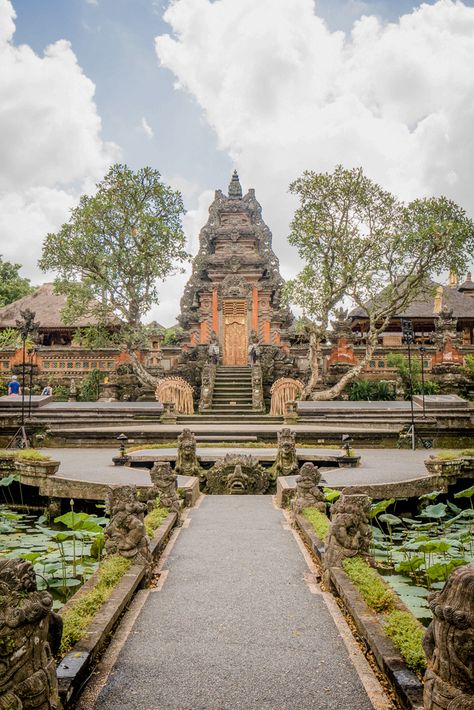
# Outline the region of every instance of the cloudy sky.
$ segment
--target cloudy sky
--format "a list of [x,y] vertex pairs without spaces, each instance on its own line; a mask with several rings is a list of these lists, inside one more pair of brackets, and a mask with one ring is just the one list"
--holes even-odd
[[[120,160],[135,168],[148,164],[160,170],[166,180],[182,191],[188,211],[185,221],[189,249],[195,253],[199,228],[204,224],[214,188],[226,189],[232,170],[237,167],[244,189],[254,187],[274,236],[274,246],[286,277],[294,275],[299,263],[285,242],[294,205],[287,192],[288,184],[305,169],[330,170],[339,162],[348,167],[362,165],[368,175],[404,199],[433,194],[448,194],[473,215],[474,145],[474,0],[439,0],[418,5],[406,0],[147,0],[0,0],[0,254],[24,265],[23,273],[39,284],[45,278],[36,267],[44,234],[59,227],[82,192],[91,191],[110,163]],[[163,285],[161,305],[150,315],[167,325],[174,323],[185,276]]]

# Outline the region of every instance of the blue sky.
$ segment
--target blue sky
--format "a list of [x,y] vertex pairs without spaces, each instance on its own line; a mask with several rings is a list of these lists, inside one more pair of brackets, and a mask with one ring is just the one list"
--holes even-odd
[[[255,187],[285,276],[295,275],[299,263],[285,240],[294,205],[287,191],[288,184],[305,169],[326,170],[338,163],[363,166],[368,174],[404,199],[431,194],[448,194],[472,214],[471,186],[474,179],[474,78],[474,0],[434,0],[421,7],[407,0],[176,0],[170,5],[167,0],[0,0],[0,45],[7,49],[0,57],[0,254],[24,264],[24,272],[37,283],[45,279],[36,266],[45,232],[57,229],[84,190],[88,192],[117,158],[135,168],[147,164],[159,169],[165,179],[182,190],[188,212],[185,223],[189,249],[196,251],[198,229],[204,224],[214,188],[226,188],[232,170],[237,166],[244,188]],[[168,324],[174,320],[185,275],[163,286],[162,305],[150,315]]]

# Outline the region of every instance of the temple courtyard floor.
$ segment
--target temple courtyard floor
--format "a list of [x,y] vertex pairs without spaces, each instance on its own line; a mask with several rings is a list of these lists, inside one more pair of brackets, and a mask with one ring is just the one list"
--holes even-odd
[[[389,710],[392,706],[352,636],[332,596],[320,590],[311,559],[289,524],[287,516],[275,507],[271,496],[207,496],[200,499],[200,504],[186,513],[183,526],[175,532],[157,568],[160,574],[157,587],[140,591],[122,623],[92,682],[77,705],[77,710],[114,710],[119,707],[135,710],[356,710]],[[78,460],[66,455],[63,461],[72,471]]]

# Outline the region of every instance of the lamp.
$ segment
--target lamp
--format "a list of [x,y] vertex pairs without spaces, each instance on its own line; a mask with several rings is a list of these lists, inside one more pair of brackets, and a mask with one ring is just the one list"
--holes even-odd
[[128,461],[128,457],[126,453],[126,446],[128,441],[128,437],[123,433],[116,437],[116,439],[119,443],[119,456],[116,456],[112,459],[115,466],[124,466]]

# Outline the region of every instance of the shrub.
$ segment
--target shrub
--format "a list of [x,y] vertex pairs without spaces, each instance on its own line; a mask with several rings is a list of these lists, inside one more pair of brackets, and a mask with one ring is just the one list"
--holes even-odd
[[363,400],[374,401],[385,401],[394,400],[396,396],[393,388],[389,386],[387,382],[379,381],[375,381],[364,379],[359,379],[352,383],[349,389],[349,399],[352,401],[359,401]]
[[440,451],[434,456],[435,460],[449,461],[454,460],[460,459],[462,455],[462,452],[448,451]]
[[386,633],[392,640],[399,649],[401,654],[409,668],[418,673],[423,673],[426,668],[426,657],[422,645],[422,641],[425,631],[423,627],[410,612],[394,610],[387,614],[384,620],[384,629]]
[[161,507],[159,497],[155,500],[155,506],[145,517],[144,521],[146,533],[148,537],[152,537],[155,531],[162,523],[165,520],[169,513],[168,509]]
[[82,594],[79,593],[77,600],[72,602],[62,616],[63,620],[63,632],[60,649],[62,655],[68,652],[84,635],[85,631],[95,614],[110,596],[114,588],[131,566],[131,561],[119,556],[111,556],[104,559],[99,568],[97,584],[91,589]]
[[99,384],[106,374],[97,369],[95,369],[85,376],[80,385],[79,390],[79,397],[80,401],[97,401],[99,396]]
[[307,519],[313,528],[317,536],[320,540],[325,541],[329,532],[330,522],[326,515],[320,511],[314,508],[305,508],[302,512],[303,516]]
[[387,611],[393,609],[395,600],[395,594],[388,588],[379,575],[365,560],[360,557],[354,557],[352,558],[347,558],[341,563],[344,570],[354,584],[369,607],[377,612]]

